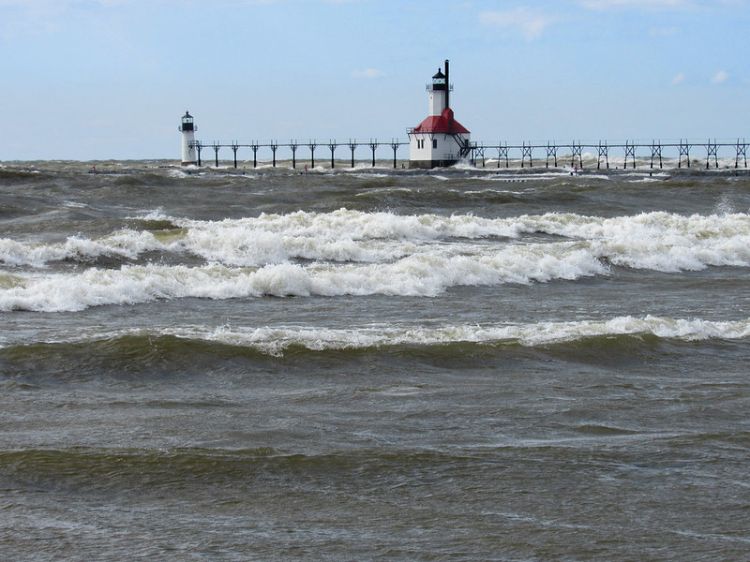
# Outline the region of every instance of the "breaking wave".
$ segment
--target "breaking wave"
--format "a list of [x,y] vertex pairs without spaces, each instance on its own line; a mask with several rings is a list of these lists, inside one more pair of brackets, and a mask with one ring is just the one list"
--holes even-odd
[[78,260],[82,261],[91,260],[101,256],[114,256],[130,259],[136,259],[140,254],[163,247],[151,232],[141,231],[124,230],[103,238],[94,240],[79,236],[70,236],[65,242],[59,243],[36,245],[28,244],[5,238],[0,239],[0,262],[12,266],[28,265],[36,267],[43,267],[51,262],[69,260]]
[[593,259],[604,259],[617,266],[671,272],[727,265],[750,266],[750,215],[741,213],[684,216],[663,212],[606,218],[566,213],[551,213],[503,218],[484,218],[471,215],[398,215],[384,212],[370,213],[342,209],[331,213],[297,212],[283,215],[265,214],[252,218],[205,221],[174,218],[152,214],[136,221],[141,230],[125,229],[98,239],[73,236],[61,243],[33,244],[6,238],[0,239],[0,262],[8,266],[43,267],[52,262],[67,260],[88,262],[104,255],[130,261],[152,251],[194,255],[208,262],[243,267],[285,263],[294,260],[379,263],[434,251],[436,245],[459,241],[470,242],[492,238],[496,244],[538,233],[580,240]]
[[222,327],[189,326],[123,330],[104,334],[78,335],[68,339],[19,345],[8,344],[0,353],[5,358],[18,359],[26,355],[38,358],[45,355],[44,348],[79,346],[88,355],[116,355],[125,357],[147,359],[160,353],[190,354],[188,347],[194,352],[211,352],[211,345],[245,349],[271,356],[281,356],[289,350],[298,349],[313,352],[356,350],[381,350],[385,348],[433,348],[461,345],[537,347],[564,344],[599,341],[599,347],[607,347],[605,340],[624,338],[675,340],[690,342],[710,340],[741,340],[750,338],[750,319],[735,321],[711,321],[700,319],[678,319],[647,315],[643,317],[625,316],[604,320],[596,320],[518,324],[417,326],[371,325],[346,329],[294,326],[268,327]]
[[334,349],[363,349],[390,346],[437,346],[456,343],[483,344],[516,344],[524,346],[536,346],[576,341],[603,336],[615,336],[649,335],[664,339],[677,339],[685,341],[695,341],[711,339],[742,339],[750,337],[750,319],[739,321],[709,321],[698,319],[675,319],[650,316],[640,317],[627,316],[601,321],[545,322],[515,325],[459,325],[439,327],[398,327],[379,325],[353,329],[308,328],[299,327],[234,329],[229,327],[222,327],[209,331],[202,329],[165,329],[158,334],[220,343],[235,346],[255,348],[265,353],[276,355],[291,347],[297,346],[314,351]]
[[[139,219],[142,230],[124,229],[98,239],[73,236],[61,243],[35,244],[0,238],[0,261],[7,266],[48,267],[50,263],[65,261],[90,263],[103,256],[115,258],[114,265],[62,272],[6,270],[0,283],[0,310],[74,311],[100,305],[119,305],[188,297],[220,299],[272,296],[330,296],[357,295],[436,296],[455,286],[479,286],[571,280],[610,273],[610,265],[667,272],[704,269],[710,266],[750,267],[750,215],[741,213],[684,216],[663,212],[605,218],[573,214],[551,213],[494,219],[463,215],[397,215],[389,213],[367,213],[343,209],[330,213],[301,212],[217,221],[182,220],[153,213]],[[179,256],[177,266],[160,263],[132,263],[150,252],[162,252]],[[196,256],[201,260],[195,268],[183,263],[185,256]],[[549,242],[523,235],[553,235]]]
[[254,268],[233,268],[217,264],[198,267],[156,265],[126,265],[117,269],[89,268],[80,273],[21,273],[7,277],[0,289],[0,310],[22,310],[56,312],[82,310],[92,306],[113,304],[120,305],[187,297],[222,299],[268,296],[305,296],[381,295],[433,297],[452,287],[463,285],[496,285],[506,283],[545,282],[558,279],[574,280],[581,277],[607,273],[607,267],[586,250],[577,247],[575,243],[566,242],[555,244],[512,245],[499,251],[473,255],[453,255],[436,252],[412,255],[391,263],[334,265],[328,264],[303,265],[286,263]]

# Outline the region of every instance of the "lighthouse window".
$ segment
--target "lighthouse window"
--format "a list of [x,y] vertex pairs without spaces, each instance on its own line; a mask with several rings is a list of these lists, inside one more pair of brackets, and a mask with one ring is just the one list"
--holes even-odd
[[437,139],[433,139],[432,144],[432,148],[435,149],[437,148]]

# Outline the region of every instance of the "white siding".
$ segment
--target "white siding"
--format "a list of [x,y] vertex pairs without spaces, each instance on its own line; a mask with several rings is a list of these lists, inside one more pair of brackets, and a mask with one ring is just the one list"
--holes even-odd
[[181,134],[181,160],[183,164],[193,163],[197,162],[196,151],[195,147],[189,145],[194,142],[194,131],[183,131]]
[[[459,155],[460,147],[460,137],[456,135],[416,133],[410,133],[410,161],[434,161],[457,160]],[[437,147],[433,149],[433,140],[437,140]],[[424,141],[424,147],[420,147],[419,141]],[[469,139],[468,134],[463,137]]]
[[429,115],[435,116],[439,116],[445,108],[445,91],[441,90],[434,91],[430,90],[429,97]]

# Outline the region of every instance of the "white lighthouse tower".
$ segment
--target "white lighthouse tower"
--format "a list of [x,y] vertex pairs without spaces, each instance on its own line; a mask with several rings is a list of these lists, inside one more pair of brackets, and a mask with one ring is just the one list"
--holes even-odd
[[426,87],[429,94],[429,116],[422,121],[418,126],[408,131],[410,142],[410,168],[430,168],[451,166],[471,153],[470,132],[457,121],[450,106],[450,92],[452,88],[449,81],[449,61],[445,60],[445,73],[440,68],[432,79],[432,83]]
[[181,164],[184,166],[197,164],[195,142],[195,137],[194,133],[197,129],[194,125],[194,120],[187,110],[181,120],[181,124],[178,130],[182,133],[181,137]]

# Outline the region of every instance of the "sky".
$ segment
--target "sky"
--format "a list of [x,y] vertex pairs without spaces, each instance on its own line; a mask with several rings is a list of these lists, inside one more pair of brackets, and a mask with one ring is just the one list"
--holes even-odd
[[750,136],[750,0],[105,0],[0,0],[0,160],[179,158],[179,118],[188,109],[195,118],[198,139],[207,142],[290,140],[406,139],[406,128],[416,126],[428,113],[426,85],[446,57],[451,60],[452,104],[457,119],[472,131],[472,139],[486,144],[577,140],[734,139]]

